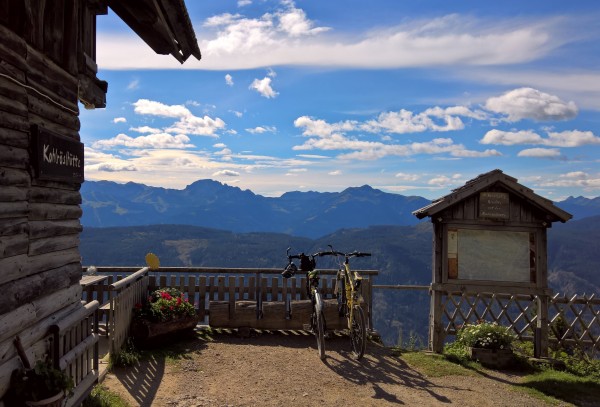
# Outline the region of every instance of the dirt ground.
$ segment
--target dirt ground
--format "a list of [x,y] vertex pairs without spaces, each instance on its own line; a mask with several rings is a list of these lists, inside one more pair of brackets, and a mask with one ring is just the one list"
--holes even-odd
[[546,406],[543,402],[511,388],[511,383],[518,383],[520,378],[514,375],[492,371],[475,376],[450,376],[430,378],[410,366],[388,349],[369,342],[365,356],[361,361],[355,361],[350,354],[348,337],[334,335],[326,340],[326,360],[322,361],[318,358],[314,336],[304,333],[254,333],[249,337],[242,337],[234,333],[213,333],[211,337],[181,342],[186,352],[175,354],[177,361],[169,362],[159,353],[135,367],[116,369],[107,375],[103,384],[129,402],[131,406],[165,406],[180,407],[203,406],[230,407],[257,406],[386,406],[394,404],[412,406]]

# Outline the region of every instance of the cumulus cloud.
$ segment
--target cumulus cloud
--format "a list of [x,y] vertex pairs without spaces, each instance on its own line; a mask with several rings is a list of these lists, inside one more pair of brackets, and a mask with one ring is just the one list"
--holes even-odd
[[229,111],[234,114],[236,117],[241,118],[243,115],[243,113],[238,111],[232,110]]
[[546,158],[556,158],[561,156],[559,149],[543,148],[532,148],[530,149],[526,149],[519,152],[518,155],[520,157]]
[[239,6],[237,7],[242,7],[247,6],[252,4],[252,1],[250,0],[238,0],[237,5]]
[[162,130],[148,126],[142,126],[138,127],[130,127],[130,130],[133,131],[140,133],[146,133],[157,134],[162,132]]
[[230,74],[226,74],[225,77],[225,81],[228,86],[233,86],[234,84],[232,76]]
[[261,134],[269,132],[274,134],[277,130],[275,126],[258,126],[254,128],[250,128],[244,129],[248,132],[252,134]]
[[[468,150],[463,144],[455,144],[451,138],[437,138],[427,142],[416,142],[405,144],[399,144],[368,141],[346,136],[348,132],[364,129],[365,126],[354,121],[345,121],[332,124],[320,119],[315,119],[303,115],[294,121],[294,125],[299,128],[303,128],[303,135],[310,138],[304,143],[293,147],[294,150],[354,150],[353,152],[342,154],[337,158],[346,159],[373,160],[389,156],[408,156],[420,154],[440,154],[447,153],[454,157],[462,158],[469,157],[480,157],[499,156],[502,154],[496,150],[490,149],[483,151]],[[369,127],[373,132],[376,126],[371,123]]]
[[271,85],[272,78],[266,77],[262,79],[254,79],[249,88],[249,89],[254,90],[264,97],[269,98],[275,98],[278,94],[278,92],[274,91]]
[[217,177],[219,176],[236,177],[240,175],[240,173],[232,170],[223,170],[212,173],[214,174],[211,175]]
[[551,95],[532,88],[525,87],[510,91],[500,96],[489,98],[485,104],[486,109],[506,116],[506,120],[510,122],[515,122],[524,119],[530,119],[538,121],[553,121],[570,119],[576,116],[578,112],[578,108],[573,101],[565,102],[555,95]]
[[402,173],[403,172],[395,174],[395,177],[398,178],[403,181],[412,181],[410,182],[416,181],[420,179],[420,176],[416,174]]
[[112,149],[116,147],[122,146],[130,148],[149,148],[162,149],[166,148],[171,149],[182,149],[195,147],[194,145],[189,143],[190,141],[189,137],[182,135],[175,135],[175,136],[165,133],[147,135],[133,138],[128,136],[125,134],[119,134],[115,137],[110,139],[100,140],[93,143],[93,148],[100,149]]
[[113,123],[126,123],[127,121],[128,120],[124,117],[118,117],[113,119]]
[[547,187],[575,187],[582,188],[587,191],[596,191],[600,189],[600,173],[590,174],[583,171],[575,171],[559,175],[558,178],[554,177],[545,177],[541,183],[540,181],[540,186]]
[[186,135],[184,134],[214,137],[218,137],[216,132],[226,127],[225,122],[219,118],[212,118],[206,115],[203,117],[194,116],[188,108],[183,105],[167,105],[157,101],[153,101],[146,99],[140,99],[133,104],[136,114],[149,115],[167,118],[174,118],[179,119],[174,124],[164,129],[165,132]]
[[212,145],[214,146],[212,147],[217,148],[226,148],[226,144],[222,143],[217,143]]
[[596,136],[590,131],[581,131],[575,130],[559,132],[549,132],[545,138],[530,130],[525,130],[509,132],[494,129],[487,132],[479,142],[483,144],[510,145],[530,144],[535,145],[543,145],[553,147],[579,147],[585,145],[589,145],[600,144],[600,137]]
[[530,130],[524,130],[513,132],[502,131],[497,129],[489,130],[480,141],[481,144],[509,145],[528,144],[542,144],[543,140],[541,136]]

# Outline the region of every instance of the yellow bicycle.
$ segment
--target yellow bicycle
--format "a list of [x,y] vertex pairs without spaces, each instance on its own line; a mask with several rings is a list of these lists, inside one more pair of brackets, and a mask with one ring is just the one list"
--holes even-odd
[[366,334],[366,321],[363,309],[361,305],[364,301],[360,291],[362,276],[356,271],[351,270],[349,262],[349,258],[371,256],[370,253],[356,251],[349,253],[334,251],[332,246],[329,245],[330,251],[316,253],[313,257],[322,256],[334,256],[339,259],[343,258],[345,260],[338,262],[339,268],[337,275],[338,284],[336,286],[335,293],[337,297],[340,316],[345,316],[347,320],[347,325],[350,335],[352,347],[352,351],[356,359],[361,359],[365,352],[367,339]]

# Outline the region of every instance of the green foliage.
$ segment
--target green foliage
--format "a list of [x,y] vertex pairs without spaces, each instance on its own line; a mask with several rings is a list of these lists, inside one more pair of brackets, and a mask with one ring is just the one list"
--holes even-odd
[[52,363],[48,360],[37,361],[32,369],[24,369],[16,371],[13,375],[11,385],[15,395],[19,400],[38,401],[54,396],[59,392],[63,392],[67,395],[70,394],[74,386],[73,380],[67,373],[53,367]]
[[586,377],[597,380],[600,380],[600,360],[590,358],[584,351],[577,347],[575,347],[568,352],[562,348],[553,351],[551,357],[564,363],[566,371],[577,376]]
[[105,386],[97,385],[93,389],[90,395],[84,401],[82,405],[84,407],[129,407],[131,406],[118,395],[108,390]]
[[510,328],[501,326],[495,322],[491,323],[484,321],[482,321],[476,324],[466,324],[462,326],[456,334],[457,342],[464,346],[491,349],[509,349],[516,336],[511,332]]
[[125,344],[123,348],[118,352],[110,355],[110,367],[116,366],[119,367],[128,367],[136,365],[139,361],[141,357],[141,353],[136,349],[131,339],[128,339]]
[[475,372],[464,367],[455,364],[445,360],[444,356],[436,354],[421,352],[402,352],[401,357],[407,363],[420,371],[429,377],[458,376],[471,376],[475,374]]
[[134,316],[137,318],[147,319],[153,321],[167,321],[183,317],[193,317],[197,315],[194,306],[188,300],[184,298],[184,294],[177,289],[173,288],[163,288],[155,291],[150,295],[145,303],[136,304],[134,312]]

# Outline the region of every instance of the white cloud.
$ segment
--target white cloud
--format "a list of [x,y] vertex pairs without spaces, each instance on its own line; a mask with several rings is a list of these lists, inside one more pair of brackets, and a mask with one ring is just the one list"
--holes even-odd
[[548,132],[548,138],[544,142],[545,145],[560,147],[575,147],[594,144],[600,144],[600,137],[596,136],[590,131],[585,131],[571,130],[573,131],[553,132]]
[[175,118],[181,118],[191,116],[193,115],[184,105],[166,105],[160,102],[148,100],[149,99],[139,99],[138,101],[133,103],[135,113],[145,115],[150,115],[162,117]]
[[243,115],[243,113],[238,111],[232,110],[229,111],[234,114],[236,117],[241,118]]
[[166,133],[159,133],[146,136],[141,136],[134,138],[128,136],[124,134],[120,134],[111,139],[99,140],[93,143],[93,148],[100,149],[112,149],[119,146],[122,146],[130,148],[154,148],[163,149],[167,148],[176,149],[182,149],[196,147],[188,142],[191,140],[185,135],[178,135],[174,136]]
[[239,6],[237,7],[242,7],[247,6],[252,4],[252,1],[250,0],[238,0],[237,5]]
[[193,106],[195,107],[199,107],[200,105],[200,103],[194,100],[188,100],[184,103],[187,105]]
[[416,174],[401,173],[397,173],[394,177],[398,178],[403,181],[409,181],[413,182],[419,180],[420,178],[420,176]]
[[212,176],[217,177],[219,176],[236,177],[240,175],[240,173],[236,171],[230,170],[222,170],[213,173]]
[[189,109],[182,105],[167,105],[160,102],[145,99],[141,99],[134,103],[134,112],[144,115],[150,115],[168,118],[178,118],[179,120],[172,125],[164,129],[165,132],[171,133],[197,135],[202,136],[219,137],[215,134],[218,130],[226,128],[225,122],[219,118],[212,118],[208,116],[200,117],[193,115]]
[[127,121],[128,120],[124,117],[118,117],[113,119],[113,123],[126,123]]
[[541,92],[535,89],[525,87],[510,91],[500,96],[489,98],[485,104],[486,109],[496,113],[506,115],[506,121],[515,122],[524,119],[532,119],[538,121],[554,121],[571,119],[577,115],[578,109],[574,102],[565,102],[556,96]]
[[127,163],[114,163],[109,162],[105,163],[102,163],[96,166],[96,171],[111,172],[123,172],[138,171],[135,165]]
[[148,126],[142,126],[138,127],[130,127],[130,130],[133,131],[140,133],[146,133],[157,134],[162,132],[162,130]]
[[271,85],[271,81],[272,81],[270,77],[266,77],[260,80],[255,78],[249,88],[249,89],[257,91],[261,96],[268,98],[275,98],[278,94],[278,92],[274,91]]
[[225,77],[225,81],[228,86],[233,86],[234,84],[232,76],[230,74],[226,74]]
[[548,137],[544,138],[531,130],[527,130],[508,132],[494,129],[487,132],[484,137],[479,142],[483,144],[512,145],[526,144],[543,145],[553,147],[577,147],[587,145],[600,144],[600,137],[596,136],[590,131],[580,131],[576,130],[559,132],[548,132]]
[[[371,28],[355,35],[347,35],[342,31],[329,35],[330,28],[316,25],[305,12],[288,2],[278,9],[257,17],[250,17],[239,14],[223,14],[207,18],[202,27],[203,35],[199,45],[203,53],[202,61],[190,60],[183,65],[183,69],[205,69],[218,70],[290,65],[379,68],[461,66],[482,66],[503,65],[530,62],[546,55],[551,51],[575,40],[561,35],[559,24],[568,24],[564,21],[530,18],[521,20],[497,18],[481,19],[453,14],[431,19],[409,20],[395,26]],[[179,66],[175,59],[157,55],[132,34],[124,36],[99,33],[97,58],[105,69],[158,68],[175,68]]]
[[493,129],[488,131],[480,141],[481,144],[509,145],[528,144],[542,144],[543,140],[541,136],[530,130],[524,130],[513,132],[509,132]]
[[212,147],[217,148],[222,148],[220,149],[226,148],[226,144],[222,143],[217,143],[212,145],[214,146]]
[[[397,112],[385,112],[380,114],[376,120],[367,121],[361,128],[370,132],[379,132],[384,131],[398,134],[424,132],[425,131],[454,131],[464,129],[464,123],[457,114],[463,115],[467,114],[468,117],[479,118],[480,116],[465,107],[461,109],[455,107],[446,109],[436,108],[428,109],[422,113],[417,114],[403,109]],[[436,122],[433,118],[441,119],[441,123]]]
[[532,148],[530,149],[523,150],[518,153],[519,158],[520,157],[546,158],[555,158],[560,157],[561,153],[558,149],[540,148]]
[[276,127],[272,126],[259,126],[257,127],[244,129],[248,132],[252,134],[259,134],[268,133],[266,132],[274,133],[277,131]]
[[[353,121],[348,121],[331,124],[323,120],[316,120],[307,116],[301,116],[293,122],[295,126],[304,129],[303,135],[311,137],[301,145],[294,146],[292,150],[354,150],[354,152],[339,155],[338,158],[345,159],[372,160],[378,159],[388,156],[408,156],[420,154],[440,154],[447,153],[454,157],[478,157],[501,156],[499,152],[495,150],[475,151],[466,149],[462,144],[454,144],[453,140],[448,138],[436,138],[429,142],[415,142],[407,144],[394,144],[361,140],[354,138],[347,137],[345,133],[359,129],[364,129],[365,126]],[[376,125],[371,123],[368,127],[374,132]]]
[[342,171],[340,170],[336,170],[329,172],[328,175],[336,176],[341,175],[342,175]]
[[583,171],[578,171],[574,172],[570,172],[565,174],[561,174],[558,178],[550,177],[544,177],[540,183],[540,186],[545,187],[571,187],[582,188],[586,191],[592,192],[600,190],[600,173],[590,174]]

